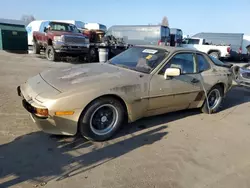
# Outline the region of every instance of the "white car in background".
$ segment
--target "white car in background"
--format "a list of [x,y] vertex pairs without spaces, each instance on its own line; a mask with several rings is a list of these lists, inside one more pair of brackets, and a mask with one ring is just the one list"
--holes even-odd
[[215,45],[207,43],[204,38],[197,38],[191,37],[189,38],[185,38],[183,41],[183,42],[182,46],[185,47],[197,50],[208,54],[209,55],[210,55],[217,59],[224,58],[229,58],[230,56],[231,47],[228,45]]

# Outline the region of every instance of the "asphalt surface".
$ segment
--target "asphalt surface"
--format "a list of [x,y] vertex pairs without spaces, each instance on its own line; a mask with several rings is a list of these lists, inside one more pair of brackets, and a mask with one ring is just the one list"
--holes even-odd
[[40,187],[59,188],[63,187],[82,188],[130,188],[134,187],[153,188],[221,188],[250,187],[250,122],[249,118],[250,100],[250,90],[235,86],[228,94],[224,101],[221,112],[211,115],[202,114],[197,110],[184,111],[143,119],[125,126],[114,139],[106,142],[98,143],[90,142],[78,137],[51,136],[40,131],[32,121],[26,111],[22,108],[20,100],[16,92],[16,87],[29,77],[35,75],[41,71],[53,67],[70,66],[70,63],[51,63],[41,57],[30,55],[12,54],[0,51],[0,187]]

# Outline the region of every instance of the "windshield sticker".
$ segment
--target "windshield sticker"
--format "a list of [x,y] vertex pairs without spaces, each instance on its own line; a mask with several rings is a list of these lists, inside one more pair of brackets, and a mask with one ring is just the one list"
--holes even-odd
[[147,56],[146,59],[149,60],[153,57],[151,54]]
[[145,49],[141,52],[145,53],[154,54],[158,52],[158,50],[149,49]]

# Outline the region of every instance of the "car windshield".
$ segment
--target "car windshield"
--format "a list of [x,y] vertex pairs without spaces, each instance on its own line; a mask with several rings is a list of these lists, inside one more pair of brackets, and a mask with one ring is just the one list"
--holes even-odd
[[187,38],[183,40],[183,44],[199,44],[200,39],[199,41],[199,39],[195,39]]
[[169,53],[165,50],[159,49],[140,47],[132,47],[121,53],[109,60],[109,63],[118,66],[134,70],[139,72],[148,73],[149,73],[155,68],[166,58]]
[[53,22],[51,23],[50,24],[51,30],[54,31],[58,31],[71,32],[78,33],[80,32],[75,25],[66,23],[57,23]]

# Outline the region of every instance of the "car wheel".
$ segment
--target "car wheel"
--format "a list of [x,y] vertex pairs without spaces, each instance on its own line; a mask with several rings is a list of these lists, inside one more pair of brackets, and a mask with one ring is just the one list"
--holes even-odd
[[221,106],[223,98],[223,92],[224,94],[222,87],[218,85],[216,85],[209,91],[207,95],[207,99],[205,99],[204,103],[201,109],[203,113],[210,114],[218,112]]
[[81,135],[89,140],[98,141],[103,141],[108,139],[112,137],[119,129],[122,125],[125,115],[125,110],[122,104],[117,100],[113,98],[108,98],[104,97],[106,98],[101,98],[96,100],[90,104],[81,116],[79,120],[79,131]]
[[217,59],[221,58],[220,57],[219,52],[212,52],[210,53],[209,54],[209,55]]
[[33,50],[34,54],[40,54],[40,48],[39,44],[35,41],[33,43]]
[[47,46],[45,54],[46,54],[46,58],[50,61],[57,61],[58,57],[57,58],[58,55],[55,51],[53,47],[54,46],[48,45],[50,46]]

